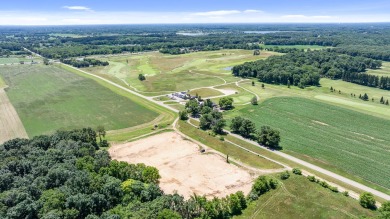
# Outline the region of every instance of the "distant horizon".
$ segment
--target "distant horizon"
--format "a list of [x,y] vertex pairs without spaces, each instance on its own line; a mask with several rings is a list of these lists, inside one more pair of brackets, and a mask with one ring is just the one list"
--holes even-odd
[[46,24],[37,25],[33,24],[29,25],[15,24],[0,24],[0,27],[51,27],[74,26],[129,26],[133,25],[137,26],[146,25],[144,26],[151,25],[206,25],[340,25],[348,25],[371,24],[390,24],[390,21],[384,21],[382,22],[343,22],[315,23],[293,22],[287,23],[289,22],[283,22],[275,23],[277,22],[257,23],[132,23],[114,24],[116,23],[108,24]]
[[361,0],[348,0],[344,1],[332,0],[325,1],[315,0],[302,0],[298,1],[284,0],[273,1],[265,0],[242,0],[238,2],[234,0],[215,1],[193,0],[182,1],[178,0],[168,0],[164,1],[150,0],[131,2],[116,0],[105,1],[85,0],[81,1],[73,0],[59,0],[55,1],[49,0],[22,0],[18,1],[5,1],[0,7],[0,26],[48,26],[79,25],[117,25],[122,24],[126,25],[135,24],[187,24],[246,23],[383,23],[390,22],[390,2],[385,0],[376,0],[369,2]]

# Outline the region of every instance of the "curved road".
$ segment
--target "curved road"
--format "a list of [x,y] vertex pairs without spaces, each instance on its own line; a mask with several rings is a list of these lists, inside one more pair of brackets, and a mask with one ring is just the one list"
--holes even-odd
[[[352,186],[365,191],[370,192],[375,195],[384,199],[390,200],[390,195],[389,195],[366,186],[362,184],[332,172],[324,169],[320,167],[309,163],[300,159],[294,157],[285,153],[278,151],[271,151],[271,152],[304,166],[308,168],[312,169],[328,176],[341,181]],[[126,88],[113,82],[101,77],[87,72],[74,67],[69,65],[66,65],[72,68],[84,73],[88,75],[96,77],[108,83],[124,90],[147,100],[148,100],[175,112],[179,112],[179,110],[173,108],[168,105],[162,103],[153,99],[153,97],[148,97]],[[259,146],[256,142],[246,139],[236,134],[230,133],[232,135],[254,145]],[[189,138],[188,136],[185,137]]]
[[[370,192],[375,195],[386,200],[390,200],[390,196],[384,193],[347,178],[340,175],[327,170],[292,156],[279,151],[270,151],[273,153],[304,166],[319,172],[323,174],[338,180],[364,191]],[[123,90],[145,99],[170,110],[175,112],[179,112],[179,110],[173,108],[168,105],[162,103],[153,99],[153,97],[148,97],[129,89],[117,84],[102,77],[92,74],[80,69],[76,68],[72,66],[61,63],[62,64],[79,71],[90,76],[95,77]],[[249,140],[235,134],[231,133],[230,134],[236,137],[249,143],[260,147],[256,142]],[[31,52],[41,57],[43,57],[38,54]],[[25,50],[31,51],[25,48]]]

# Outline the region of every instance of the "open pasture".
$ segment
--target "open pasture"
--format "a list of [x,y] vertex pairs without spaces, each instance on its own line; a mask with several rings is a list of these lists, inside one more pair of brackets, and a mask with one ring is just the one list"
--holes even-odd
[[386,120],[365,114],[319,102],[303,98],[283,97],[278,97],[266,100],[258,106],[249,106],[237,111],[230,112],[226,115],[231,118],[238,115],[248,118],[255,122],[257,126],[268,125],[280,130],[282,138],[281,144],[283,151],[302,159],[333,170],[339,170],[385,187],[390,189],[390,159],[388,159],[390,155],[390,135],[388,131],[390,128],[390,120]]
[[251,203],[241,216],[233,217],[236,219],[242,219],[251,218],[255,219],[280,218],[290,219],[301,218],[335,218],[340,219],[355,218],[359,218],[363,216],[373,217],[377,214],[373,211],[362,208],[359,204],[358,201],[348,197],[346,197],[339,193],[332,192],[328,189],[323,188],[319,185],[310,181],[303,176],[299,176],[292,174],[288,180],[279,181],[282,183],[276,190],[272,190],[265,194],[259,197],[257,201]]
[[59,129],[68,129],[79,128],[88,126],[94,128],[99,125],[103,125],[108,130],[117,130],[139,125],[150,122],[159,115],[151,110],[134,102],[126,97],[118,94],[92,80],[67,71],[56,66],[50,66],[38,65],[26,66],[19,65],[15,66],[2,66],[0,73],[8,85],[7,94],[19,115],[28,134],[31,137],[36,135],[49,133]]

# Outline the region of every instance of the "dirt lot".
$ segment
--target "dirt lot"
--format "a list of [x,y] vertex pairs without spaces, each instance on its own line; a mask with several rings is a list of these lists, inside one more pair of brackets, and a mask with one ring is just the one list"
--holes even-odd
[[207,149],[205,154],[200,153],[199,146],[183,138],[175,132],[170,132],[157,135],[129,143],[114,145],[108,150],[113,159],[134,163],[144,163],[147,165],[158,167],[161,176],[160,187],[168,194],[176,190],[180,194],[187,198],[194,193],[201,195],[205,195],[208,197],[223,197],[231,193],[238,191],[242,191],[246,194],[250,191],[254,176],[247,171],[232,164],[228,164],[225,159],[219,155],[214,154],[212,150]]
[[0,88],[0,144],[1,144],[8,140],[15,138],[28,138],[27,134],[21,121],[15,109],[11,103],[10,102],[4,90]]

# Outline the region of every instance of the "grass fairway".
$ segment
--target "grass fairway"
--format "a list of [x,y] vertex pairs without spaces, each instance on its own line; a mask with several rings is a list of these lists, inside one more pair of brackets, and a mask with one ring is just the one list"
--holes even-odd
[[360,218],[361,216],[372,217],[376,216],[376,212],[362,208],[359,204],[358,201],[348,197],[346,197],[339,193],[332,192],[328,189],[323,188],[319,185],[311,182],[304,177],[303,176],[291,175],[289,179],[279,182],[283,183],[275,190],[273,190],[263,195],[256,201],[251,203],[241,216],[233,217],[236,219],[242,219],[251,218],[255,219],[278,218],[288,219],[303,218],[335,218],[339,219],[346,218]]
[[103,125],[108,130],[113,130],[126,128],[143,124],[151,121],[157,117],[157,113],[126,98],[113,92],[109,89],[100,85],[91,79],[85,78],[67,71],[56,66],[47,66],[41,65],[25,66],[20,65],[16,66],[3,66],[0,73],[8,85],[7,94],[12,103],[15,107],[30,137],[42,134],[46,134],[58,129],[68,129],[79,128],[89,126],[94,128],[99,125]]
[[303,98],[283,97],[279,97],[266,100],[258,106],[249,106],[237,111],[226,114],[231,118],[237,115],[241,115],[254,121],[259,128],[262,125],[268,125],[277,128],[281,133],[282,139],[281,144],[285,152],[302,159],[307,160],[316,164],[332,170],[337,169],[341,170],[349,174],[354,175],[387,188],[390,188],[390,158],[389,160],[390,152],[390,135],[388,131],[390,128],[390,121],[346,109]]

